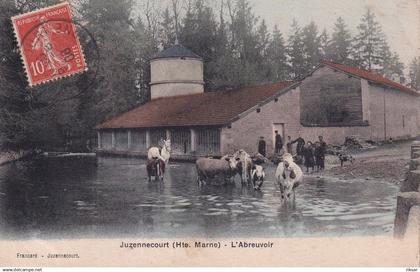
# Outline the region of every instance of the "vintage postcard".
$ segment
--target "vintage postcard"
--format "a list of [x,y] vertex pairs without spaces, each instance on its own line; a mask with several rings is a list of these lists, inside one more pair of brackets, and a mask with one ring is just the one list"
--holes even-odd
[[420,2],[416,0],[263,0],[165,0],[93,0],[45,1],[24,0],[1,2],[0,61],[0,267],[91,267],[187,266],[318,267],[402,267],[415,272],[420,263]]

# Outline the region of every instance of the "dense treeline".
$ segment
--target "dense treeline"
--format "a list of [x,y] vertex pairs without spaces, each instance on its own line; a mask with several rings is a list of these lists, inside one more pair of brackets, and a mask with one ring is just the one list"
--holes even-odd
[[[266,82],[271,82],[301,78],[317,66],[322,58],[375,71],[394,80],[400,80],[404,75],[404,66],[397,53],[391,50],[383,32],[373,13],[368,10],[363,16],[356,30],[350,31],[343,19],[339,17],[330,33],[319,29],[315,22],[302,26],[295,20],[288,26],[275,26],[271,31],[263,19],[256,16],[248,0],[222,0],[216,1],[194,0],[169,0],[164,3],[153,0],[121,0],[117,1],[89,0],[71,1],[76,20],[81,26],[78,31],[90,70],[83,74],[30,89],[27,85],[10,21],[11,16],[56,3],[58,0],[2,0],[0,4],[0,55],[2,64],[0,68],[0,142],[3,148],[11,149],[24,148],[65,149],[81,150],[86,148],[86,142],[95,137],[94,126],[105,119],[149,100],[150,69],[148,60],[157,52],[174,44],[176,40],[204,58],[206,90],[210,91]],[[420,90],[420,57],[410,62],[409,85]]]

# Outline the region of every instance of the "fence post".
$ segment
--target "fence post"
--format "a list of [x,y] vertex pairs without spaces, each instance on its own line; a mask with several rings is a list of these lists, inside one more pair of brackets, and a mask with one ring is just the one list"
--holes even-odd
[[191,152],[196,152],[196,130],[192,128],[190,130],[191,134],[190,132],[191,136]]
[[148,130],[150,129],[146,130],[146,151],[150,146],[150,130]]
[[127,137],[127,145],[128,151],[130,151],[132,143],[131,134],[131,130],[128,130],[127,135],[128,139]]
[[98,138],[97,144],[97,148],[100,149],[101,149],[101,135],[99,129],[97,132],[97,140]]
[[111,142],[111,149],[115,149],[116,147],[116,141],[115,132],[113,129],[112,133]]

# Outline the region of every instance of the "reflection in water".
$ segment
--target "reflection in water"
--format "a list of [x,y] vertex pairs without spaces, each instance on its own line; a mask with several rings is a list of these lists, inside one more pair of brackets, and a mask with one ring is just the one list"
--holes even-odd
[[303,184],[297,189],[295,201],[281,205],[279,189],[274,184],[274,167],[267,167],[267,179],[261,191],[255,191],[249,187],[242,187],[237,179],[236,184],[222,187],[209,186],[197,187],[194,164],[185,163],[172,163],[166,173],[164,182],[147,182],[144,161],[136,159],[108,158],[74,160],[70,158],[46,159],[30,162],[21,162],[0,167],[0,238],[5,239],[30,238],[47,238],[119,237],[124,236],[145,237],[251,237],[308,236],[380,234],[392,232],[397,186],[379,181],[324,179],[305,177]]

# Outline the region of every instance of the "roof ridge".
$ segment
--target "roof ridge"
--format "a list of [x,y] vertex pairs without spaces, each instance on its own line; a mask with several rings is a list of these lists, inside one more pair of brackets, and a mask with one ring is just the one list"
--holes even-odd
[[358,67],[352,66],[345,64],[330,60],[325,60],[325,59],[320,62],[324,63],[325,62],[327,64],[332,64],[345,66],[351,68],[356,69],[370,73],[375,74],[381,76],[381,75],[376,73],[372,70],[370,70]]
[[332,61],[326,60],[322,60],[321,63],[329,66],[335,69],[337,69],[345,73],[351,74],[356,76],[362,78],[393,88],[400,91],[408,93],[414,95],[420,95],[417,91],[406,86],[400,83],[390,79],[374,71],[348,65]]

